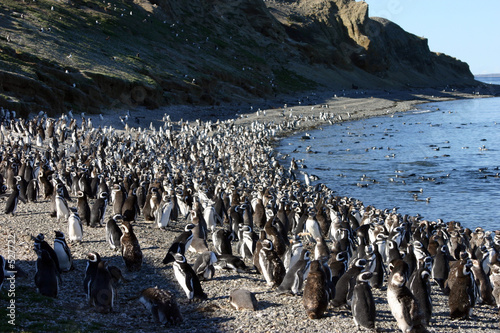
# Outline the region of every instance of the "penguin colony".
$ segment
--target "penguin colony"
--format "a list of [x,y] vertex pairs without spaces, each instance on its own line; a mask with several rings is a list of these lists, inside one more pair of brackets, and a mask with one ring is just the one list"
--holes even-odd
[[[87,266],[81,281],[89,306],[102,313],[112,313],[123,272],[140,272],[144,260],[140,238],[135,235],[134,228],[139,219],[154,224],[158,233],[168,233],[172,223],[184,223],[184,231],[162,249],[166,253],[162,264],[173,269],[177,285],[189,301],[211,302],[203,288],[203,281],[217,278],[216,270],[230,270],[243,274],[260,274],[270,292],[302,298],[305,318],[316,319],[324,317],[328,309],[350,310],[356,327],[377,328],[377,312],[371,288],[386,290],[387,301],[397,327],[403,332],[424,332],[432,326],[432,305],[431,284],[439,285],[439,292],[449,296],[449,314],[452,319],[469,319],[477,306],[500,306],[500,231],[470,230],[458,222],[428,221],[416,216],[401,215],[396,209],[381,210],[352,198],[339,196],[322,184],[314,186],[296,181],[297,164],[294,159],[289,169],[278,163],[279,157],[272,151],[272,141],[276,132],[292,128],[299,118],[289,119],[279,124],[254,122],[249,127],[236,126],[233,121],[217,122],[172,122],[167,115],[161,128],[116,130],[112,128],[94,128],[90,120],[82,117],[81,127],[73,117],[48,118],[43,112],[30,120],[16,118],[14,113],[2,109],[0,135],[0,190],[6,199],[4,213],[15,215],[19,201],[35,205],[49,200],[51,209],[46,218],[56,219],[62,228],[56,231],[53,247],[46,242],[42,233],[32,239],[37,257],[34,284],[41,295],[56,297],[65,274],[74,274],[70,245],[88,241],[85,237],[85,228],[102,228],[102,239],[124,259],[121,267],[111,266],[96,252],[87,253]],[[172,291],[151,286],[138,292],[138,298],[157,323],[170,326],[182,322],[182,311]],[[237,308],[258,309],[258,301],[247,289],[231,293],[230,302]],[[189,263],[187,254],[195,254],[196,260]],[[2,277],[8,274],[3,266]]]

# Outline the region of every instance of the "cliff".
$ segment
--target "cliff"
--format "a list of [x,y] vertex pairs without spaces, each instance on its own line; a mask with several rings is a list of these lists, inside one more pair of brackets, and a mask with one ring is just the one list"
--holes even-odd
[[57,113],[69,110],[96,112],[103,108],[117,108],[139,106],[154,108],[171,104],[193,104],[216,105],[226,102],[249,101],[256,98],[272,98],[275,94],[322,88],[332,89],[357,87],[364,88],[388,88],[454,85],[469,85],[475,83],[467,64],[445,55],[430,52],[426,40],[406,32],[394,23],[381,18],[370,18],[367,3],[345,0],[308,0],[286,1],[238,0],[59,0],[40,0],[34,1],[4,0],[0,5],[0,105],[24,114],[42,110]]

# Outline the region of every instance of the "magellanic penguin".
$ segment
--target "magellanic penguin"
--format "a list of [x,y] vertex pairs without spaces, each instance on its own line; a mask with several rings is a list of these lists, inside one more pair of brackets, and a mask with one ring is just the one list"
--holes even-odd
[[176,279],[179,284],[184,291],[189,301],[191,301],[194,299],[201,301],[207,299],[207,295],[203,291],[199,280],[191,265],[187,263],[186,259],[183,254],[178,253],[174,253],[174,262],[173,266]]
[[26,198],[28,202],[36,202],[38,199],[39,188],[37,179],[33,179],[28,182],[28,183],[26,191]]
[[493,291],[492,286],[485,272],[484,271],[480,261],[476,259],[471,260],[473,264],[472,269],[473,276],[475,280],[480,292],[481,304],[495,305],[495,300],[493,296]]
[[155,221],[157,225],[157,227],[161,229],[165,229],[168,225],[171,219],[171,217],[172,211],[174,207],[174,203],[167,192],[162,193],[162,200],[158,209],[155,214]]
[[214,265],[217,261],[217,258],[214,252],[210,251],[206,251],[200,254],[199,254],[193,265],[193,269],[198,277],[200,281],[209,280],[213,278],[215,271]]
[[106,224],[106,239],[111,249],[117,251],[121,250],[121,245],[120,240],[122,236],[123,233],[119,226],[118,227],[117,221],[118,217],[121,217],[121,215],[115,215],[114,217],[110,218]]
[[319,261],[315,260],[310,263],[310,270],[304,287],[303,298],[303,303],[307,316],[311,319],[317,319],[322,318],[327,309],[329,300],[328,296],[326,276],[323,270],[322,265]]
[[45,296],[56,298],[58,294],[59,290],[59,286],[60,278],[58,268],[55,262],[53,261],[49,252],[42,248],[36,251],[38,258],[36,263],[35,284],[37,288],[39,293]]
[[420,306],[421,310],[423,316],[422,319],[425,325],[428,326],[430,322],[432,314],[431,287],[429,282],[430,274],[429,268],[422,264],[416,269],[410,277],[409,281],[407,282],[407,286],[410,290],[417,300]]
[[58,258],[59,267],[62,272],[67,272],[74,269],[72,256],[71,251],[66,242],[65,237],[63,233],[59,231],[55,231],[54,250]]
[[57,193],[55,197],[55,203],[57,220],[58,222],[63,221],[67,221],[68,217],[69,217],[70,211],[68,204],[65,198],[59,193]]
[[434,258],[433,265],[431,271],[431,275],[434,281],[438,284],[442,291],[445,286],[445,282],[448,278],[450,269],[448,255],[449,257],[447,246],[442,244],[437,250],[436,254]]
[[41,233],[34,239],[34,250],[38,253],[42,249],[48,252],[49,255],[54,262],[58,273],[61,273],[58,257],[54,250],[45,240],[45,236]]
[[120,239],[121,247],[121,253],[126,266],[129,271],[134,272],[138,271],[142,268],[143,255],[138,241],[134,233],[131,225],[129,221],[123,221],[120,227],[123,233]]
[[491,264],[490,265],[490,277],[489,277],[491,284],[493,288],[493,295],[495,299],[497,307],[499,310],[499,316],[500,314],[500,262],[496,262]]
[[165,257],[163,260],[163,264],[167,264],[174,261],[174,254],[177,253],[184,255],[186,251],[189,247],[192,241],[193,237],[193,233],[192,231],[195,226],[194,224],[187,224],[183,232],[178,236],[174,240],[172,244],[169,248]]
[[473,265],[472,261],[469,259],[461,259],[458,265],[453,266],[450,272],[448,279],[446,283],[450,291],[449,299],[450,317],[452,320],[463,319],[469,319],[471,315],[476,302],[475,295],[475,280],[474,282],[471,269]]
[[4,209],[5,214],[10,214],[14,216],[17,210],[17,208],[19,200],[25,200],[22,198],[20,198],[20,186],[21,185],[18,184],[14,185],[13,189],[6,202],[5,211]]
[[259,253],[259,264],[267,284],[270,287],[275,287],[281,284],[286,273],[283,263],[278,254],[274,251],[273,244],[270,240],[266,239],[262,241],[262,247]]
[[80,218],[78,213],[75,211],[71,211],[68,220],[68,237],[70,242],[81,242],[83,238],[83,231],[82,222]]
[[131,188],[133,189],[130,189],[127,197],[124,202],[121,210],[121,214],[123,218],[123,220],[133,222],[131,221],[135,221],[140,210],[136,193],[136,188]]
[[213,267],[219,270],[230,270],[235,271],[239,273],[250,272],[251,269],[247,266],[246,265],[243,260],[236,256],[229,254],[216,254],[217,260],[216,264],[215,262]]
[[84,291],[88,301],[89,299],[90,301],[90,285],[97,271],[97,269],[98,265],[101,260],[101,259],[100,255],[96,252],[92,252],[87,254],[87,263],[85,271],[85,275],[84,279],[83,284]]
[[170,291],[156,287],[148,288],[142,291],[139,300],[151,313],[155,322],[164,325],[174,325],[182,323],[183,319],[177,302],[174,296]]
[[400,329],[403,333],[410,332],[427,332],[427,330],[422,322],[422,312],[418,302],[412,293],[405,285],[408,278],[408,266],[402,259],[397,259],[390,263],[389,268],[391,272],[388,280],[387,299],[391,312],[395,319]]
[[376,309],[375,303],[370,284],[370,280],[373,274],[372,272],[362,272],[357,277],[355,286],[353,290],[351,304],[351,308],[353,317],[356,327],[361,326],[370,329],[375,329]]
[[232,234],[231,232],[225,229],[219,229],[212,233],[212,242],[216,253],[220,255],[221,254],[231,254],[232,256],[232,245],[231,247]]
[[90,217],[90,225],[91,227],[95,227],[102,226],[105,213],[107,208],[108,198],[108,194],[105,192],[103,192],[99,194],[99,198],[95,201],[92,207]]
[[112,278],[110,273],[107,268],[107,263],[104,261],[100,261],[97,265],[97,269],[95,274],[93,278],[90,283],[90,287],[89,291],[90,297],[90,305],[95,307],[97,312],[104,313],[109,313],[113,311],[114,301],[116,296],[116,292],[112,282]]
[[279,286],[277,290],[278,294],[283,294],[290,293],[296,295],[302,291],[303,283],[307,277],[309,273],[310,261],[310,251],[303,249],[302,250],[300,257],[294,264],[287,272],[282,282]]
[[83,223],[84,223],[88,226],[90,225],[90,221],[91,211],[90,207],[88,203],[87,196],[83,191],[77,191],[77,211],[82,222]]
[[332,305],[335,307],[339,307],[347,304],[347,299],[349,291],[349,285],[351,280],[355,280],[358,274],[364,269],[367,264],[367,260],[363,258],[353,259],[353,261],[350,268],[340,277],[335,286],[335,295],[332,301]]

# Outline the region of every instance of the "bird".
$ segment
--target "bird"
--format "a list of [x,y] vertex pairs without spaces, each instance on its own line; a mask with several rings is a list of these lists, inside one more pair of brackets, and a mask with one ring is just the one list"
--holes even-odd
[[161,289],[156,286],[144,289],[140,295],[139,302],[144,305],[144,307],[150,311],[153,318],[154,322],[164,325],[176,325],[183,322],[183,318],[179,306],[173,293],[165,289]]
[[232,290],[229,296],[229,301],[232,306],[237,310],[246,310],[255,311],[258,306],[258,302],[255,296],[255,294],[245,289],[236,289]]
[[17,210],[17,208],[19,200],[23,201],[24,199],[20,197],[20,186],[21,185],[17,184],[13,187],[13,189],[6,202],[6,204],[4,212],[6,214],[10,214],[14,216]]
[[35,284],[39,293],[45,296],[56,298],[58,296],[60,279],[58,267],[52,258],[48,251],[42,248],[37,251],[37,256],[35,278]]
[[217,257],[214,252],[210,251],[206,251],[198,255],[193,265],[193,269],[198,277],[200,281],[208,280],[213,278],[215,271],[214,265],[217,261]]
[[195,225],[190,223],[186,225],[183,232],[175,238],[173,242],[169,248],[165,257],[162,261],[164,265],[174,261],[174,254],[177,253],[184,255],[186,250],[188,249],[191,243],[193,238],[193,234],[192,230],[194,229]]
[[183,255],[179,253],[174,253],[174,262],[173,266],[175,278],[185,293],[187,298],[190,302],[194,300],[201,301],[207,299],[207,294],[203,292],[200,282],[196,274],[191,266]]
[[352,293],[351,304],[353,319],[357,328],[361,326],[368,329],[375,329],[376,311],[376,304],[371,289],[370,283],[373,273],[368,271],[369,272],[362,272],[357,276],[354,288]]
[[286,273],[281,284],[278,287],[277,292],[280,294],[291,293],[292,295],[296,295],[302,291],[303,284],[307,277],[309,273],[310,263],[311,263],[310,252],[305,249],[301,250],[300,258],[297,260],[295,262]]
[[68,233],[69,241],[72,242],[81,242],[83,238],[83,231],[82,222],[78,213],[72,209],[68,218]]
[[123,234],[122,230],[121,229],[118,225],[117,223],[117,219],[121,218],[121,215],[116,215],[113,217],[109,218],[106,224],[106,239],[112,250],[119,251],[121,250],[121,238]]
[[88,203],[87,196],[83,191],[77,191],[77,211],[82,223],[84,223],[88,226],[90,225],[91,211],[90,207]]
[[132,272],[140,271],[143,261],[143,255],[137,238],[129,221],[123,221],[119,228],[122,230],[122,235],[120,239],[121,249],[121,254],[125,264],[128,270]]
[[471,315],[476,302],[475,295],[475,282],[472,273],[472,268],[473,264],[471,259],[461,259],[451,270],[448,279],[446,282],[450,291],[449,292],[448,304],[450,311],[450,317],[452,320],[463,319],[469,319]]
[[96,311],[102,313],[108,313],[112,312],[116,296],[116,291],[113,285],[112,281],[112,277],[108,269],[107,262],[102,260],[98,262],[97,267],[95,274],[90,282],[89,289],[89,293],[90,297],[89,301],[91,306],[95,307]]
[[101,259],[100,255],[96,252],[91,252],[86,255],[87,257],[87,262],[83,284],[83,288],[87,299],[89,302],[90,298],[90,285],[96,274],[98,265],[101,260]]
[[259,253],[259,264],[267,284],[270,287],[276,287],[281,284],[286,273],[283,263],[278,254],[274,251],[273,244],[270,240],[266,239],[262,241],[262,247]]
[[59,231],[55,231],[54,247],[54,251],[58,257],[59,269],[63,272],[67,272],[74,269],[72,256],[71,251],[66,242],[65,237],[63,233]]
[[302,300],[307,316],[311,319],[318,319],[322,318],[327,309],[329,300],[326,284],[326,275],[320,262],[316,260],[313,260],[310,265],[310,270],[304,288]]
[[103,220],[106,212],[108,201],[108,194],[105,192],[103,192],[99,194],[99,198],[95,201],[92,207],[90,215],[90,225],[91,227],[95,227],[102,226]]

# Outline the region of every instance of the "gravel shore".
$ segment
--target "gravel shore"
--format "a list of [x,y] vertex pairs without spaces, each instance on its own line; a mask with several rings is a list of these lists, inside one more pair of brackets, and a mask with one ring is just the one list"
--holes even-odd
[[[40,200],[35,203],[19,204],[16,216],[0,214],[0,253],[6,258],[14,253],[16,262],[26,273],[27,277],[16,277],[15,292],[16,315],[15,326],[10,326],[5,310],[12,298],[7,295],[5,282],[0,298],[0,331],[90,331],[179,332],[343,332],[356,330],[350,310],[329,308],[324,319],[312,320],[307,318],[300,296],[281,296],[267,286],[263,276],[253,273],[238,273],[230,271],[216,271],[214,279],[202,282],[202,288],[208,296],[206,301],[190,303],[176,281],[171,264],[165,266],[162,261],[172,241],[184,229],[186,219],[171,222],[166,230],[161,230],[140,215],[133,226],[144,256],[143,268],[138,272],[127,272],[119,253],[111,250],[105,239],[105,228],[91,228],[84,226],[83,242],[70,244],[76,269],[62,275],[62,283],[58,298],[52,299],[38,295],[34,282],[36,256],[31,237],[43,232],[49,244],[53,244],[54,230],[67,231],[67,224],[50,217],[50,200]],[[412,109],[417,102],[478,97],[472,94],[438,91],[394,92],[350,92],[344,96],[338,91],[337,96],[311,95],[303,98],[300,104],[292,102],[270,108],[253,106],[251,113],[247,107],[226,108],[219,113],[223,119],[239,111],[235,125],[249,128],[253,122],[274,123],[275,138],[266,142],[270,151],[278,138],[292,132],[303,131],[333,122],[395,113]],[[98,252],[109,264],[119,267],[129,282],[121,284],[114,310],[111,314],[100,314],[87,304],[82,285],[86,266],[86,254],[91,251]],[[499,332],[498,308],[482,305],[474,307],[472,319],[465,321],[450,321],[447,297],[433,284],[432,294],[433,314],[429,328],[430,332]],[[181,325],[164,327],[154,323],[151,315],[136,298],[142,289],[155,286],[169,290],[176,296],[184,319]],[[156,111],[130,110],[131,119],[138,117],[139,125],[146,127],[153,121],[159,121],[166,112],[175,121],[182,118],[191,122],[198,118],[215,121],[214,114],[219,115],[217,108],[200,108],[172,107]],[[397,325],[387,306],[385,284],[383,290],[373,290],[377,308],[376,329],[381,332],[399,332]],[[230,291],[239,288],[248,289],[255,294],[258,304],[257,311],[237,311],[228,303]],[[121,126],[117,116],[105,112],[103,125]],[[185,255],[189,263],[193,264],[197,255],[190,252]],[[209,248],[213,250],[211,236],[207,241]],[[287,127],[288,120],[293,118],[297,121]],[[4,209],[6,198],[1,198],[0,205]],[[94,117],[94,127],[99,125],[98,117]],[[107,212],[105,222],[111,215],[111,207]],[[15,242],[9,249],[9,241],[13,238]],[[76,207],[75,197],[69,206]]]

